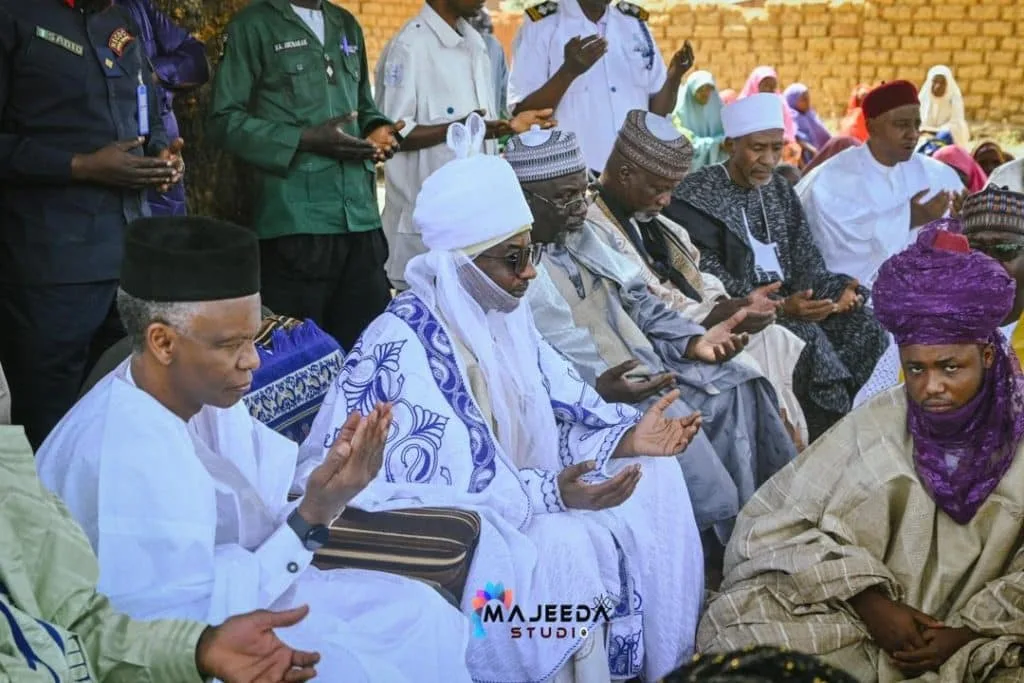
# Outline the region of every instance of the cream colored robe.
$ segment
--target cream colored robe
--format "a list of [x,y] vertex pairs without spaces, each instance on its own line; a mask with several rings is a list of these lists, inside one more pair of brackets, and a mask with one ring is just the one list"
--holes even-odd
[[[651,291],[675,311],[698,323],[704,320],[721,298],[730,298],[722,282],[713,275],[699,271],[700,252],[692,243],[686,230],[662,215],[658,219],[671,230],[685,249],[689,258],[673,264],[704,298],[701,302],[694,301],[670,283],[663,284],[655,273],[651,270],[600,199],[590,209],[587,217],[604,241],[634,264]],[[806,344],[801,339],[780,325],[772,325],[760,333],[752,335],[748,347],[735,360],[757,368],[772,385],[791,422],[806,444],[808,437],[807,423],[802,409],[793,390],[793,370]]]
[[969,524],[960,526],[937,507],[915,474],[911,437],[906,429],[906,400],[902,386],[883,393],[845,419],[763,486],[742,511],[727,549],[722,593],[712,597],[698,631],[698,649],[705,652],[723,652],[758,644],[778,645],[818,655],[862,680],[887,683],[904,679],[870,638],[847,600],[870,586],[879,586],[891,597],[923,611],[953,627],[968,627],[983,635],[950,658],[938,674],[926,674],[920,681],[951,683],[991,681],[1024,681],[1021,665],[1024,642],[1024,550],[1021,545],[1024,516],[1024,446],[1018,449],[1015,462]]

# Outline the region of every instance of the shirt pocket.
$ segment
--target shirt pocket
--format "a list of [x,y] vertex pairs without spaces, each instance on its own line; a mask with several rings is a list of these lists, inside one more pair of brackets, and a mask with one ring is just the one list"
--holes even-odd
[[24,58],[18,65],[16,71],[38,87],[48,88],[47,83],[59,82],[66,85],[71,86],[71,90],[82,90],[87,76],[88,65],[86,60],[97,59],[91,46],[78,43],[83,53],[79,54],[33,34],[24,53]]
[[304,111],[310,108],[318,108],[323,105],[324,95],[324,77],[322,59],[314,53],[307,51],[288,51],[275,56],[274,73],[275,89],[279,89],[286,98],[290,98],[295,111]]

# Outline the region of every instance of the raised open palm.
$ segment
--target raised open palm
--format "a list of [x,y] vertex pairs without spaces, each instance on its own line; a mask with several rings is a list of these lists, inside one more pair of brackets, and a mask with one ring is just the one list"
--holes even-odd
[[632,434],[632,451],[635,455],[658,456],[676,455],[684,450],[700,428],[702,419],[698,412],[682,418],[670,418],[665,416],[665,412],[680,396],[680,391],[676,389],[668,393],[649,408],[635,428]]

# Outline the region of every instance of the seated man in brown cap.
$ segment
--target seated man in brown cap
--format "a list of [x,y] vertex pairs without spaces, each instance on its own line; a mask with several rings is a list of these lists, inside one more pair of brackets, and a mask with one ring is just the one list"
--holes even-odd
[[[573,132],[536,130],[510,139],[505,156],[517,174],[534,216],[532,235],[534,242],[547,244],[536,282],[526,292],[537,327],[548,343],[569,359],[606,401],[626,402],[645,409],[665,399],[659,396],[678,383],[682,394],[666,411],[672,416],[685,416],[697,408],[703,416],[702,428],[685,451],[676,455],[685,476],[698,527],[702,530],[711,570],[721,552],[715,541],[727,542],[735,516],[757,487],[796,456],[795,446],[782,421],[772,385],[754,368],[731,359],[746,345],[747,335],[733,333],[746,314],[740,311],[709,329],[667,307],[647,286],[635,267],[602,240],[601,234],[585,221],[586,164]],[[639,111],[637,115],[676,130],[666,118]],[[553,208],[559,200],[570,196],[571,214]],[[630,381],[631,373],[643,373],[643,380]]]
[[893,81],[879,86],[867,94],[862,105],[870,137],[866,145],[846,150],[805,177],[796,188],[814,238],[829,270],[834,273],[845,273],[870,289],[878,269],[884,261],[913,241],[912,230],[947,215],[955,198],[964,190],[961,180],[951,168],[927,156],[915,153],[921,128],[920,104],[916,87],[907,81]]
[[[282,633],[287,642],[322,652],[321,674],[326,680],[469,681],[464,659],[469,623],[427,585],[390,574],[355,570],[320,571],[310,566],[314,551],[327,542],[328,526],[377,473],[391,416],[390,405],[378,405],[365,417],[353,416],[342,426],[324,458],[298,462],[298,445],[253,419],[241,402],[260,360],[253,342],[261,326],[259,255],[256,237],[250,230],[203,218],[142,219],[129,226],[118,298],[119,310],[133,344],[133,354],[81,399],[43,444],[36,463],[44,486],[61,496],[98,553],[101,586],[116,607],[137,618],[179,617],[217,621],[252,609],[311,604],[309,618]],[[296,506],[287,503],[289,490],[303,494]]]
[[702,256],[684,229],[661,211],[669,202],[671,192],[690,170],[693,150],[687,138],[658,118],[649,119],[657,131],[648,126],[646,112],[634,111],[627,116],[599,182],[596,200],[587,212],[588,223],[607,244],[624,256],[657,296],[673,310],[706,327],[711,327],[741,309],[748,313],[739,331],[750,334],[750,345],[735,359],[754,367],[770,381],[791,425],[805,444],[809,435],[804,412],[793,390],[794,370],[804,348],[804,342],[783,327],[774,324],[776,303],[768,297],[780,285],[771,285],[733,299],[719,278],[700,270]]

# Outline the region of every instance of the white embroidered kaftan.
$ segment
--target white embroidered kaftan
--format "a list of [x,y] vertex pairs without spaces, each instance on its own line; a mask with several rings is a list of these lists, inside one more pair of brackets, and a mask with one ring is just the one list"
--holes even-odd
[[253,419],[240,402],[227,410],[206,407],[187,424],[132,382],[128,359],[98,384],[64,418],[38,452],[37,465],[42,484],[62,498],[89,538],[100,564],[99,590],[108,595],[115,607],[138,619],[175,617],[218,623],[233,615],[261,608],[284,609],[308,603],[312,611],[303,622],[279,633],[293,647],[320,651],[319,678],[326,681],[367,682],[469,681],[464,660],[469,629],[466,619],[427,585],[394,575],[360,570],[321,571],[310,566],[312,556],[284,521],[293,507],[285,502],[294,482],[301,490],[312,461],[296,468],[297,446]]
[[[329,443],[340,420],[353,411],[368,413],[379,400],[393,403],[395,417],[380,476],[353,504],[370,511],[433,505],[477,510],[484,523],[463,599],[463,611],[473,616],[475,592],[497,582],[513,590],[514,602],[528,615],[545,603],[593,605],[596,598],[607,597],[615,606],[608,630],[608,657],[612,678],[625,679],[642,674],[651,681],[671,671],[691,654],[694,629],[702,597],[702,551],[682,474],[673,458],[609,459],[621,438],[640,418],[632,407],[605,404],[558,354],[541,341],[539,362],[559,432],[550,439],[557,453],[537,455],[540,462],[550,455],[562,467],[594,458],[609,475],[632,462],[641,462],[644,474],[633,496],[618,508],[596,512],[565,509],[558,493],[557,471],[520,468],[498,443],[489,419],[489,398],[478,367],[449,329],[413,292],[405,292],[366,331],[350,353],[304,447]],[[500,682],[544,681],[558,673],[581,645],[581,638],[511,638],[514,624],[487,622],[470,642],[468,660],[473,680]]]

